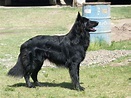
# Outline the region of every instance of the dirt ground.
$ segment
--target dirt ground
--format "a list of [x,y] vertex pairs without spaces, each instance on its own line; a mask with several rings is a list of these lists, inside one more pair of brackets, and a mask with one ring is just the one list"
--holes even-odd
[[112,28],[111,37],[112,41],[128,40],[131,40],[131,19],[122,19],[120,20],[112,20],[111,24]]

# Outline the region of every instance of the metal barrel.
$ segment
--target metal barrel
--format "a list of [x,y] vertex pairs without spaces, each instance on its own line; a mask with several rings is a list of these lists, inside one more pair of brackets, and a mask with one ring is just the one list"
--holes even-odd
[[93,21],[98,21],[99,23],[97,27],[96,28],[96,32],[90,32],[90,38],[91,42],[107,42],[105,43],[110,44],[111,42],[110,36],[109,36],[111,32],[111,23],[110,8],[110,2],[87,2],[89,3],[84,3],[82,7],[82,16],[88,18]]

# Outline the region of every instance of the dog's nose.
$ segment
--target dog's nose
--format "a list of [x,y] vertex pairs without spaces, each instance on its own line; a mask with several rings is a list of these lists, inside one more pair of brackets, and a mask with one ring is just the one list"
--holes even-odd
[[96,24],[95,22],[96,26],[100,23],[96,21],[95,20]]
[[100,23],[96,21],[97,26],[98,24]]

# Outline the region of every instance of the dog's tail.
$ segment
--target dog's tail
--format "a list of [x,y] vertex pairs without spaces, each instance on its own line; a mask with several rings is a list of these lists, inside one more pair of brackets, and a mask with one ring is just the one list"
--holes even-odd
[[24,69],[21,62],[20,56],[19,54],[18,60],[14,67],[9,70],[8,74],[9,76],[18,77],[22,78],[24,75]]

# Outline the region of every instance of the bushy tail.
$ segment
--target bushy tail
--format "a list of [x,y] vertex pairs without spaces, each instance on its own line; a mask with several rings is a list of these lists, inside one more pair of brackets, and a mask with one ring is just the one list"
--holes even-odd
[[24,75],[24,70],[20,59],[20,55],[19,54],[18,60],[15,66],[9,70],[8,75],[11,76],[18,77],[22,78]]

